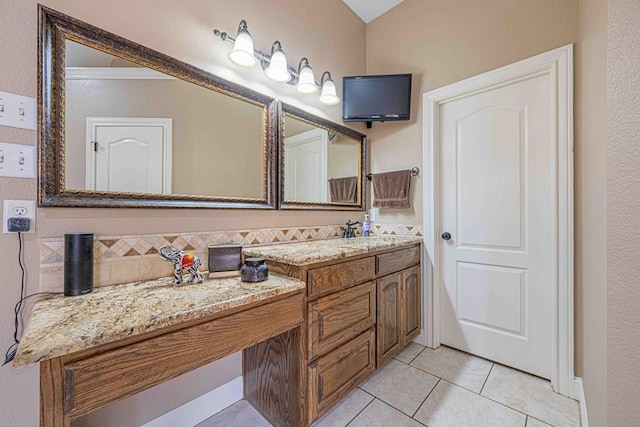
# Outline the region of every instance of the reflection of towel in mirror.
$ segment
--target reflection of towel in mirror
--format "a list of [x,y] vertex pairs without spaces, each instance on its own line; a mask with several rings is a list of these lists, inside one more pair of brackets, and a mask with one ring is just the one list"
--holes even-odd
[[357,178],[355,175],[354,177],[336,178],[329,179],[331,202],[340,203],[356,203],[357,182]]
[[410,207],[409,194],[411,174],[410,170],[403,170],[401,171],[389,172],[372,175],[374,195],[373,207],[390,208],[406,208]]

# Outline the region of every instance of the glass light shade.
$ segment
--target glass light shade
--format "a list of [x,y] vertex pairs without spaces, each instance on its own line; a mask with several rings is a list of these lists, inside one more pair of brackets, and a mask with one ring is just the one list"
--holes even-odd
[[317,87],[315,82],[315,78],[312,69],[307,66],[300,70],[298,83],[297,88],[298,92],[307,94],[316,92],[318,88]]
[[239,32],[238,34],[232,50],[228,54],[230,61],[237,65],[245,67],[253,67],[257,62],[253,52],[254,52],[253,42],[248,32]]
[[323,84],[321,93],[320,98],[320,102],[327,105],[334,105],[339,103],[341,99],[337,96],[335,84],[331,79],[327,79]]
[[282,50],[277,50],[272,54],[269,66],[265,71],[266,75],[271,79],[278,82],[287,82],[291,79],[291,75],[288,70],[287,62],[285,54]]

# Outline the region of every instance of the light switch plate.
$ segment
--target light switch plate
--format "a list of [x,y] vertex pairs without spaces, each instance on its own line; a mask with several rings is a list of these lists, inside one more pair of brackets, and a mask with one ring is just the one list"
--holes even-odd
[[20,95],[0,91],[0,126],[6,126],[33,130],[37,130],[37,108],[36,99]]
[[36,147],[18,144],[6,143],[0,142],[0,177],[36,178]]

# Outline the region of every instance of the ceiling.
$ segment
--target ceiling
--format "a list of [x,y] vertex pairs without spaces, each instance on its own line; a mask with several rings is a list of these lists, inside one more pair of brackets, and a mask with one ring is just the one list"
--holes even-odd
[[369,23],[376,18],[399,4],[405,0],[343,0],[365,23]]

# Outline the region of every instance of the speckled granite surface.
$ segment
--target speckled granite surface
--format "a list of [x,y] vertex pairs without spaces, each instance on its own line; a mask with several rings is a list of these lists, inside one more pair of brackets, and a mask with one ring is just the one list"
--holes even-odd
[[245,256],[263,257],[269,260],[300,266],[337,259],[389,249],[412,245],[422,242],[422,237],[375,236],[344,239],[343,238],[303,242],[251,247],[243,250]]
[[270,273],[268,281],[256,283],[243,283],[239,277],[223,279],[210,279],[201,284],[186,284],[176,287],[172,286],[170,278],[98,288],[88,295],[72,297],[56,296],[38,301],[35,305],[13,364],[20,366],[87,349],[128,337],[211,315],[229,309],[276,296],[294,292],[305,288],[304,282]]

